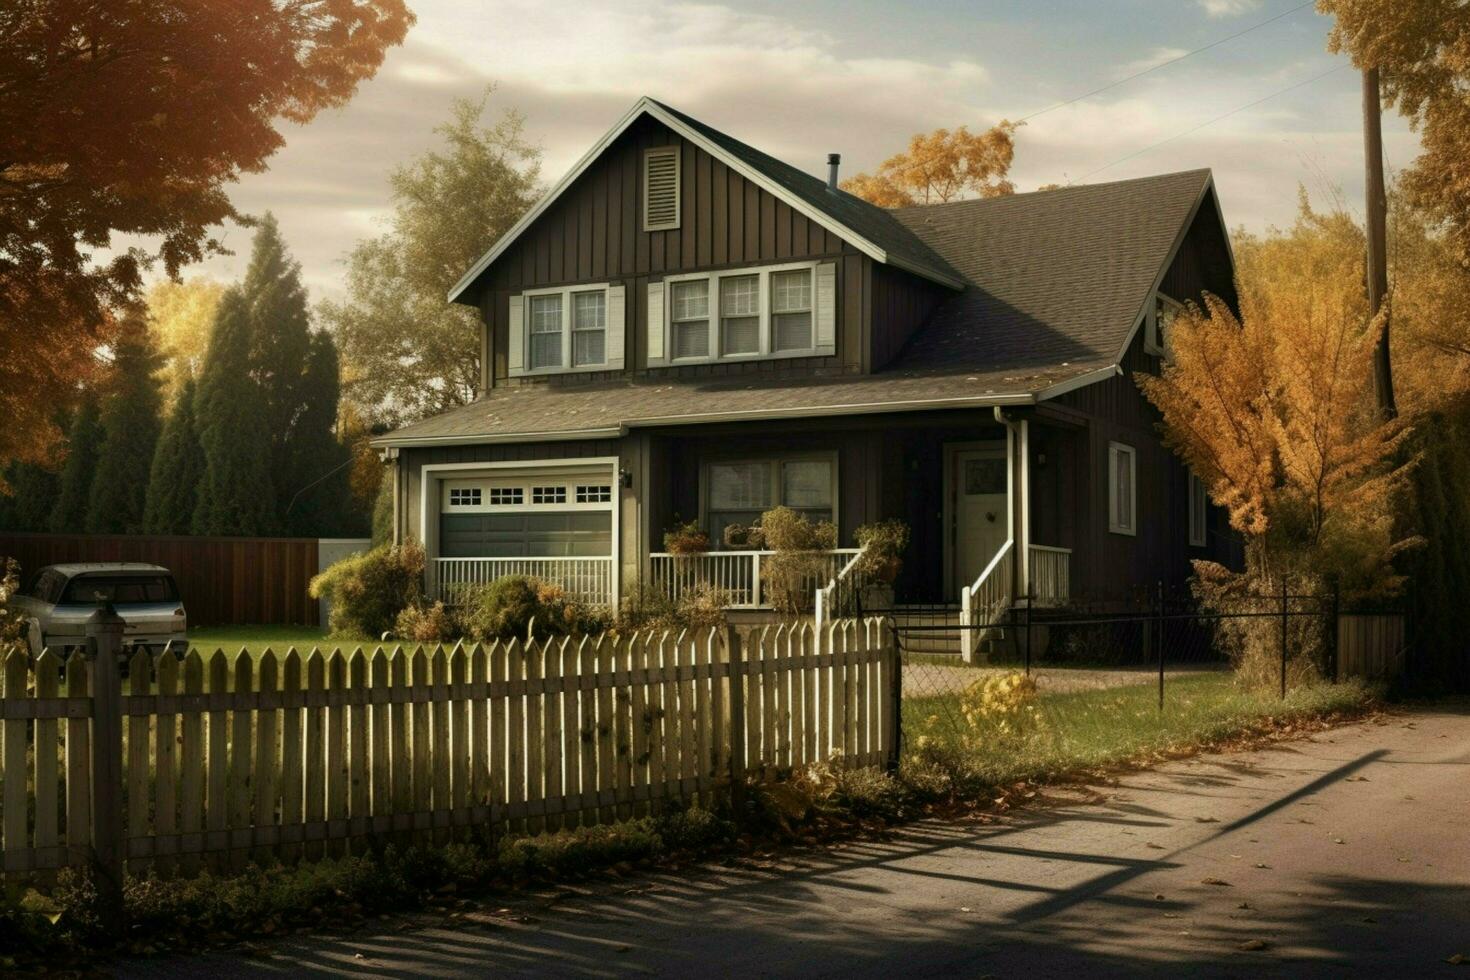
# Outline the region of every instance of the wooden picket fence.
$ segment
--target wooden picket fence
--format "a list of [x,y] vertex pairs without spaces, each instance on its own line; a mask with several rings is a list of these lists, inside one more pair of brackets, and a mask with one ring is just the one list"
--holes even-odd
[[652,812],[667,800],[712,803],[718,795],[809,762],[880,765],[896,757],[895,647],[878,620],[846,620],[818,634],[811,624],[691,633],[585,637],[464,647],[238,654],[133,655],[126,681],[103,677],[116,636],[100,635],[95,660],[11,652],[3,668],[3,869],[10,874],[33,875],[91,860],[106,870],[173,874],[236,869],[248,861],[291,861],[358,852],[384,840],[446,841],[474,834],[528,834],[616,821]]

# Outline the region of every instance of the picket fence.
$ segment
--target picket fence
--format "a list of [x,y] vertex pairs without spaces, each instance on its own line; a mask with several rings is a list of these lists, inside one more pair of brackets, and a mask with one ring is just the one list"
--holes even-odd
[[896,757],[894,645],[878,620],[846,620],[818,634],[811,624],[673,634],[646,633],[444,648],[238,654],[133,655],[126,680],[104,676],[116,636],[100,635],[95,661],[11,652],[3,668],[3,869],[27,876],[89,861],[120,880],[122,870],[168,874],[235,869],[252,860],[288,862],[360,851],[383,839],[446,841],[471,834],[531,833],[617,821],[655,811],[663,800],[704,801],[809,761],[874,766]]

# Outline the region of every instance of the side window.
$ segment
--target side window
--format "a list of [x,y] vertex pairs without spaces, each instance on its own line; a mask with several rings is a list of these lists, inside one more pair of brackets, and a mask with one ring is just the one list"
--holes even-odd
[[1150,311],[1146,325],[1145,346],[1147,352],[1163,358],[1167,361],[1172,359],[1170,340],[1170,329],[1174,321],[1182,309],[1182,304],[1161,293],[1155,293],[1154,308]]
[[1202,480],[1191,471],[1188,477],[1188,510],[1189,544],[1194,547],[1205,547],[1207,543],[1207,530],[1208,500],[1205,486]]
[[1136,456],[1134,447],[1114,442],[1109,445],[1108,503],[1109,507],[1109,532],[1136,536]]

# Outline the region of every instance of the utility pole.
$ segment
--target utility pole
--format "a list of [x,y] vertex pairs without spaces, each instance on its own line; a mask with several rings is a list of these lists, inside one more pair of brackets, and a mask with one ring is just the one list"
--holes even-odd
[[[1367,282],[1370,318],[1378,316],[1386,300],[1388,288],[1386,240],[1387,203],[1384,174],[1381,123],[1381,100],[1378,68],[1374,67],[1363,70],[1363,97],[1367,227]],[[1390,419],[1397,415],[1392,376],[1389,341],[1389,323],[1386,317],[1374,351],[1374,381],[1379,411],[1383,418]]]

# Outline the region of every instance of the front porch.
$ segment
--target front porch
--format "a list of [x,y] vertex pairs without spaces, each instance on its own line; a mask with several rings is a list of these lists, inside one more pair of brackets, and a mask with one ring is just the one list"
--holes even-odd
[[[989,410],[863,419],[792,420],[775,433],[770,425],[668,430],[622,439],[615,455],[433,464],[420,467],[418,502],[428,559],[427,586],[430,594],[456,604],[467,590],[507,575],[528,575],[556,583],[581,602],[613,608],[641,582],[677,600],[700,588],[718,588],[732,610],[757,613],[772,608],[762,567],[774,552],[725,546],[725,528],[757,522],[764,511],[781,504],[837,526],[840,547],[823,553],[813,592],[836,581],[858,552],[852,539],[857,526],[894,517],[909,525],[913,536],[894,590],[897,604],[949,608],[972,619],[998,617],[1022,596],[1048,606],[1068,602],[1075,582],[1073,547],[1081,521],[1077,509],[1087,478],[1074,464],[1086,458],[1083,439],[1030,418],[998,417]],[[708,552],[678,555],[660,548],[665,528],[692,520],[712,541]]]

